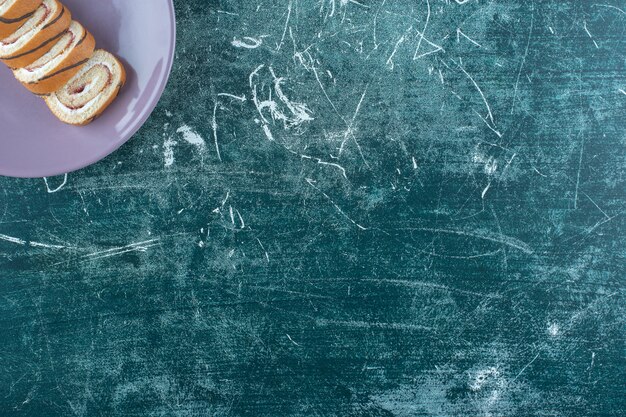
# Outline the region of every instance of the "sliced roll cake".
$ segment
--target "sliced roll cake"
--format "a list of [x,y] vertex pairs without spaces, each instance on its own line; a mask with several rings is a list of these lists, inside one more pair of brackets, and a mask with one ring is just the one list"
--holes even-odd
[[0,0],[0,39],[7,37],[25,23],[28,18],[31,17],[35,10],[41,5],[43,0]]
[[82,126],[90,123],[104,111],[115,99],[126,80],[126,73],[123,64],[111,54],[103,50],[96,50],[90,59],[68,83],[59,90],[45,98],[46,103],[55,116],[65,123]]
[[71,12],[56,0],[43,0],[41,6],[27,19],[25,23],[14,32],[0,41],[0,59],[13,69],[20,68],[30,64],[48,52],[68,28],[71,22]]
[[45,55],[26,67],[14,70],[14,75],[27,89],[36,94],[43,95],[49,94],[58,90],[70,80],[91,57],[95,49],[95,41],[92,35],[78,22],[72,21],[70,27],[59,39]]

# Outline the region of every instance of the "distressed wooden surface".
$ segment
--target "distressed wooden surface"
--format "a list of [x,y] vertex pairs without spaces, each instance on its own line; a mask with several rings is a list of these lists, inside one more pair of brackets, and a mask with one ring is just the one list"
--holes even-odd
[[625,415],[625,211],[626,1],[410,0],[177,0],[178,50],[171,81],[160,105],[140,133],[120,151],[93,167],[63,177],[32,180],[0,179],[0,411],[3,416],[206,416],[210,415],[479,416],[621,416]]

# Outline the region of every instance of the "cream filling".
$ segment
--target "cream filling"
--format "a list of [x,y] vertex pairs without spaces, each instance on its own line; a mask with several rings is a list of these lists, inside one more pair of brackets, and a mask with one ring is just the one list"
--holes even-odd
[[[0,41],[0,54],[4,55],[8,55],[21,48],[36,36],[40,29],[48,23],[55,15],[56,9],[52,9],[55,4],[53,0],[44,0],[44,3],[26,23],[10,37],[18,36],[17,41],[7,44]],[[36,22],[41,19],[42,13],[46,13],[48,9],[48,15],[44,21],[29,28],[29,24],[32,22]]]
[[9,8],[19,0],[0,0],[0,15],[4,14]]
[[73,116],[79,115],[90,114],[93,110],[94,105],[103,98],[101,93],[101,95],[96,96],[91,100],[81,107],[76,109],[71,109],[67,107],[62,103],[60,101],[56,95],[52,96],[51,98],[54,106],[62,110],[65,114]]
[[[64,60],[74,49],[77,44],[82,39],[76,34],[77,26],[70,29],[75,38],[72,43],[60,54],[59,54],[42,66],[32,70],[27,67],[20,69],[15,72],[15,76],[21,81],[27,82],[41,79],[43,77],[58,66],[58,64]],[[73,22],[71,26],[75,26]],[[63,42],[63,38],[62,40],[59,42]],[[81,32],[80,36],[82,36]]]
[[[76,97],[79,98],[89,93],[95,84],[96,86],[100,79],[100,77],[98,76],[92,80],[83,90],[82,92],[73,95]],[[98,97],[97,95],[96,98]]]
[[[114,77],[109,86],[91,100],[81,107],[76,109],[71,109],[64,105],[58,98],[56,94],[50,97],[54,106],[62,110],[64,114],[74,116],[90,114],[98,110],[93,108],[99,101],[108,96],[116,87],[119,82],[119,76],[116,76],[110,63],[94,61],[86,65],[76,77],[80,77],[95,65],[102,65],[106,66]],[[77,94],[78,97],[88,93],[100,78],[94,78],[85,88],[82,92]]]

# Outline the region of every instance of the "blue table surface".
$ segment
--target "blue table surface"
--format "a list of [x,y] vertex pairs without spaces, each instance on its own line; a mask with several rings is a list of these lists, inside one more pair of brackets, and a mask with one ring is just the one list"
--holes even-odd
[[178,44],[172,78],[158,107],[142,130],[122,149],[96,165],[66,176],[32,180],[0,178],[0,415],[5,416],[323,416],[626,416],[626,258],[625,220],[626,0],[551,0],[176,0]]

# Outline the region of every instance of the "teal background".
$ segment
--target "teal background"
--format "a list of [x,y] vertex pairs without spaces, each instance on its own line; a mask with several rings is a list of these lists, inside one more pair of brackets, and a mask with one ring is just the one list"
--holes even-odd
[[86,170],[46,180],[0,179],[0,414],[4,416],[281,416],[625,416],[625,209],[626,9],[625,1],[403,0],[275,0],[231,1],[177,0],[178,45],[172,77],[161,102],[144,128],[118,152]]

